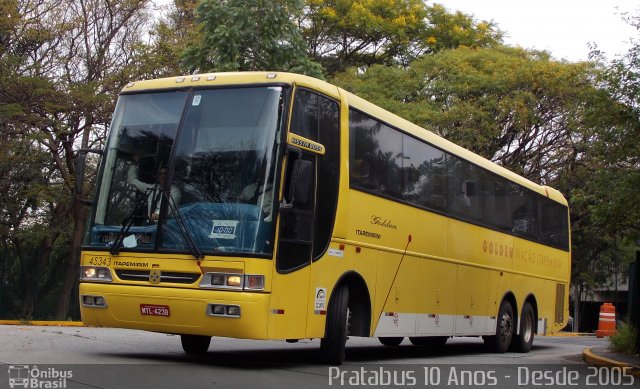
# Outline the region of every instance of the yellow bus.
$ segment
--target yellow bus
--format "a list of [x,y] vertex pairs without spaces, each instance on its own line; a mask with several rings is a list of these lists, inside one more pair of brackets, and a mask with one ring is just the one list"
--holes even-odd
[[567,202],[557,190],[533,183],[505,169],[333,85],[309,77],[287,73],[241,72],[177,77],[131,83],[120,94],[100,166],[96,193],[81,258],[80,303],[83,322],[89,326],[129,328],[181,335],[182,348],[188,353],[207,353],[212,336],[278,340],[321,339],[321,351],[326,362],[337,365],[343,361],[348,336],[378,337],[385,346],[399,345],[406,336],[416,346],[442,345],[452,336],[479,336],[495,351],[529,351],[535,335],[558,331],[566,324],[570,265],[570,234]]

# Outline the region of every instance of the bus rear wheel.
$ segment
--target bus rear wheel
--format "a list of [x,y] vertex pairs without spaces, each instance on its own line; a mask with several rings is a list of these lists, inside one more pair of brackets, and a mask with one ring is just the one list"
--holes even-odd
[[380,342],[380,343],[386,346],[394,347],[400,345],[402,342],[404,338],[402,337],[380,337],[378,338]]
[[534,331],[535,315],[531,304],[525,303],[522,310],[520,321],[520,334],[514,337],[512,344],[512,347],[514,351],[525,353],[531,350],[534,338]]
[[428,337],[409,337],[410,342],[414,345],[418,346],[439,347],[444,346],[449,338],[445,336],[430,336]]
[[326,319],[325,336],[321,341],[320,349],[324,362],[331,365],[341,365],[345,358],[345,345],[348,337],[349,321],[350,316],[348,304],[349,300],[349,291],[348,287],[343,285],[338,288],[331,297]]
[[195,335],[181,335],[181,342],[184,352],[191,355],[205,354],[208,350],[211,342],[211,337],[207,336]]
[[508,349],[512,342],[514,334],[514,315],[512,305],[508,301],[504,300],[501,304],[498,312],[496,334],[495,336],[490,336],[484,337],[485,345],[492,351],[498,353],[505,353]]

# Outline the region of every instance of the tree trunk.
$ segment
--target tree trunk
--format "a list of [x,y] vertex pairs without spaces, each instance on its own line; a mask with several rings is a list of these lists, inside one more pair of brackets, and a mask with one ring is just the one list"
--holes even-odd
[[71,253],[65,260],[63,285],[59,295],[55,315],[57,320],[64,320],[70,317],[70,306],[72,300],[76,305],[79,299],[72,297],[75,287],[78,283],[79,276],[78,271],[80,264],[80,254],[87,214],[83,205],[76,199],[74,199],[72,212],[73,214],[74,225],[71,244]]
[[579,332],[580,314],[580,308],[579,310],[580,305],[581,295],[581,288],[579,285],[575,287],[574,297],[573,328],[572,327],[573,332]]

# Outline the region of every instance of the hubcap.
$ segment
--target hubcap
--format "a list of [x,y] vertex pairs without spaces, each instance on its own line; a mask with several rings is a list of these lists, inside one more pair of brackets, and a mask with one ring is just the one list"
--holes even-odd
[[526,315],[525,319],[524,317],[523,327],[522,329],[523,333],[522,335],[525,342],[528,343],[531,339],[532,333],[533,335],[532,322],[532,318],[530,315]]
[[512,330],[512,317],[507,313],[503,313],[500,324],[501,331],[500,332],[501,341],[504,345],[511,341],[513,331]]

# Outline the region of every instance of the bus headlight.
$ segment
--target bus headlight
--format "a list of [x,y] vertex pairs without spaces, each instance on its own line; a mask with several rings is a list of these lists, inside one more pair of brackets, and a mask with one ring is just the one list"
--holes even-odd
[[111,272],[109,268],[105,267],[85,266],[81,266],[81,281],[90,281],[107,282],[111,282],[112,280]]
[[224,286],[225,284],[226,276],[223,274],[212,274],[211,279],[211,285]]
[[249,275],[234,273],[222,273],[206,272],[198,286],[201,288],[212,289],[221,289],[243,291],[262,291],[265,287],[265,275]]

